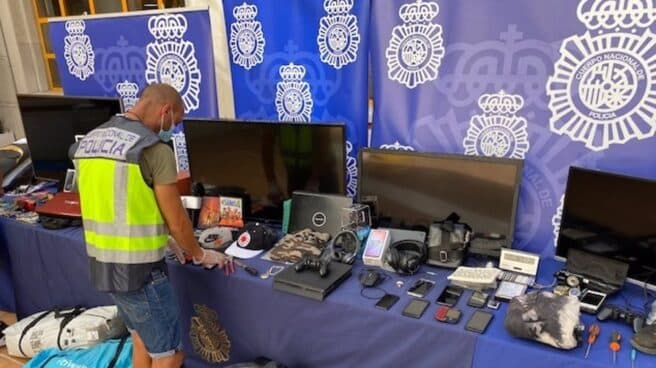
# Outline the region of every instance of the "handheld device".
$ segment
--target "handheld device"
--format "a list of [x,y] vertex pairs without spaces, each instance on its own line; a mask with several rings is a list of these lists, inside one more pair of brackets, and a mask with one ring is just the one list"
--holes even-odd
[[461,311],[455,308],[451,308],[444,306],[439,307],[434,316],[437,321],[453,324],[457,324],[459,321],[462,315]]
[[503,270],[509,271],[531,276],[536,276],[540,260],[539,255],[533,253],[525,252],[513,249],[502,248],[501,251],[499,263],[499,268]]
[[488,294],[479,291],[475,291],[468,300],[467,305],[473,307],[478,308],[482,308],[484,307],[486,303],[488,298]]
[[490,299],[487,304],[487,307],[494,310],[498,310],[500,306],[500,302],[494,299]]
[[435,284],[435,281],[430,280],[426,279],[419,279],[410,287],[408,291],[408,295],[414,296],[422,299]]
[[363,257],[363,264],[370,266],[382,267],[385,259],[385,255],[390,244],[391,237],[389,230],[383,229],[372,229],[369,234],[366,242]]
[[527,285],[508,281],[502,281],[499,286],[495,294],[495,299],[500,301],[504,301],[508,302],[517,296],[523,295],[527,289]]
[[580,307],[581,311],[595,315],[604,302],[608,294],[587,289],[581,294],[580,299]]
[[423,314],[425,310],[430,303],[423,299],[417,299],[415,298],[410,301],[403,310],[402,315],[409,317],[416,318],[420,318]]
[[470,318],[465,326],[466,330],[482,334],[486,329],[494,315],[488,312],[479,311],[475,311],[471,318]]
[[399,299],[399,296],[391,294],[386,294],[376,303],[375,307],[379,309],[385,310],[389,310]]
[[452,285],[448,285],[436,300],[436,303],[447,306],[452,307],[456,305],[458,301],[464,290],[463,288],[456,286]]

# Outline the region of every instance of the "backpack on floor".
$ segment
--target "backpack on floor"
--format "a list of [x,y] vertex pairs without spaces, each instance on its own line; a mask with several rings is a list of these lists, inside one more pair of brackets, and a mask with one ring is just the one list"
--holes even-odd
[[33,357],[42,350],[50,348],[67,349],[88,347],[114,338],[118,338],[128,333],[123,321],[119,318],[117,306],[104,306],[86,310],[82,308],[75,308],[67,310],[54,310],[37,313],[25,318],[5,329],[6,345],[9,354],[18,357]]
[[87,368],[130,368],[132,365],[132,343],[130,338],[126,337],[120,340],[111,340],[87,349],[72,349],[68,350],[50,349],[42,351],[25,365],[24,368],[60,368],[64,367]]

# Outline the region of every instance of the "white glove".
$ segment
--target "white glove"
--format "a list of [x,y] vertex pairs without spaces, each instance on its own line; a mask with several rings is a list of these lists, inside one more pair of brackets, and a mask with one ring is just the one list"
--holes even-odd
[[234,271],[234,266],[231,258],[229,258],[223,254],[212,250],[208,250],[201,248],[203,255],[200,259],[192,258],[195,265],[202,265],[202,266],[209,269],[217,266],[224,269],[227,276]]
[[175,255],[177,259],[181,264],[185,264],[186,262],[184,251],[179,246],[175,240],[173,238],[169,237],[167,244],[168,249]]

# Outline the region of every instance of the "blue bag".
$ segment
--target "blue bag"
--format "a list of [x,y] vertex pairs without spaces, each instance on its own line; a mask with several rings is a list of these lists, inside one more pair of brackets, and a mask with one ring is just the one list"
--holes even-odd
[[87,349],[72,349],[68,350],[50,349],[42,351],[27,363],[24,367],[29,368],[60,368],[64,367],[73,368],[128,368],[132,366],[132,343],[130,338],[124,337],[123,339],[117,340],[110,340]]

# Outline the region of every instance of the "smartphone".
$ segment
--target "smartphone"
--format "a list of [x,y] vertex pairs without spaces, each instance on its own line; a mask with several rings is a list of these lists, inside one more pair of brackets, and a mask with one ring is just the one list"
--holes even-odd
[[423,298],[428,292],[435,284],[435,281],[430,280],[426,279],[419,279],[410,287],[407,293],[412,296],[418,297],[419,298]]
[[437,304],[445,305],[451,307],[456,305],[460,297],[463,293],[464,289],[460,287],[452,285],[448,285],[436,300]]
[[500,302],[492,298],[488,300],[487,307],[491,309],[498,310],[500,306]]
[[598,310],[604,302],[607,296],[607,295],[603,293],[590,290],[585,290],[580,297],[580,307],[581,311],[592,314],[596,314]]
[[477,308],[481,308],[485,306],[486,303],[488,298],[488,294],[479,291],[475,291],[468,300],[467,305],[473,307]]
[[474,313],[465,326],[466,330],[482,334],[483,334],[494,315],[488,312],[479,311],[475,311]]
[[386,294],[375,304],[376,308],[384,310],[388,310],[399,300],[399,296],[390,294]]
[[406,306],[401,314],[408,317],[416,318],[420,318],[423,314],[427,307],[430,303],[423,299],[412,299]]

